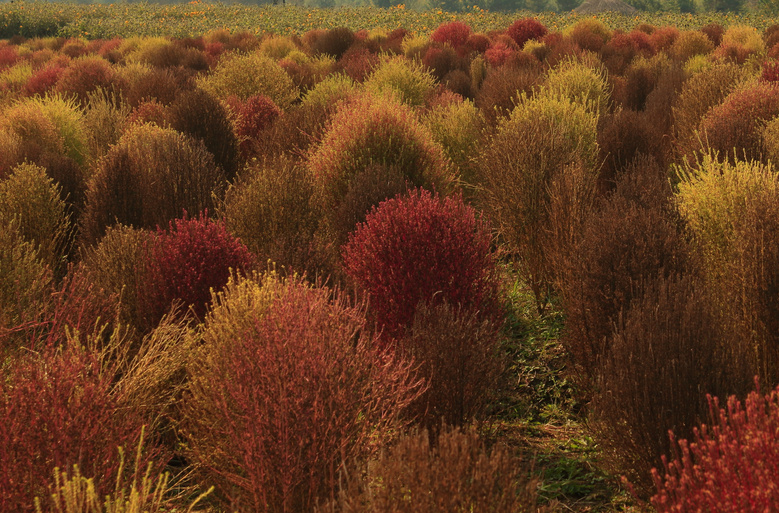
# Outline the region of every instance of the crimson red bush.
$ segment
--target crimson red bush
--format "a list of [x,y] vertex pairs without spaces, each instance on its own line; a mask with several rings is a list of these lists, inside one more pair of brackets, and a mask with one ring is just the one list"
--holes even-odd
[[534,18],[525,18],[513,22],[508,28],[506,32],[516,43],[521,49],[527,41],[533,39],[540,39],[546,35],[548,31],[546,27]]
[[489,317],[498,311],[498,283],[496,279],[494,256],[490,249],[490,232],[486,221],[471,207],[465,204],[461,196],[442,198],[423,189],[415,189],[406,196],[399,196],[383,202],[373,210],[351,235],[342,252],[346,274],[370,295],[370,307],[380,328],[390,337],[400,337],[413,320],[418,303],[439,304],[444,302],[480,311],[482,316]]
[[430,36],[431,41],[442,43],[447,43],[456,49],[462,47],[468,40],[471,35],[471,28],[465,23],[454,21],[455,22],[444,23],[438,26],[434,32]]
[[692,511],[729,512],[754,512],[773,511],[779,503],[779,387],[763,397],[757,392],[752,392],[743,403],[732,396],[728,398],[726,408],[720,408],[718,399],[708,396],[712,426],[703,425],[695,431],[693,443],[683,439],[676,442],[671,432],[674,451],[671,462],[664,458],[664,476],[654,469],[653,476],[658,491],[651,501],[658,513]]
[[144,282],[140,288],[139,299],[149,327],[153,327],[170,309],[172,303],[177,300],[192,306],[196,315],[202,319],[211,300],[211,290],[218,291],[228,282],[231,270],[241,272],[248,270],[253,265],[253,257],[245,245],[229,233],[223,222],[211,220],[204,215],[193,219],[177,219],[170,222],[168,231],[159,229],[156,237],[151,240],[147,247],[143,269]]

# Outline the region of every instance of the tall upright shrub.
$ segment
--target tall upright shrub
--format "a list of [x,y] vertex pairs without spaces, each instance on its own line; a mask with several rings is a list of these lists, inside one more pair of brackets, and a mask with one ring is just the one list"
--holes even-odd
[[571,217],[556,222],[575,226],[577,219],[586,209],[591,196],[587,191],[595,186],[598,171],[595,160],[598,150],[596,139],[596,117],[582,105],[573,103],[569,99],[547,96],[536,98],[523,97],[508,119],[498,124],[497,132],[482,156],[479,166],[479,178],[483,187],[483,202],[513,254],[517,256],[524,278],[533,291],[540,310],[548,298],[555,273],[549,257],[551,250],[546,244],[545,232],[550,226],[549,207],[553,198],[550,193],[553,183],[571,179],[568,184],[569,193],[581,203],[569,211]]

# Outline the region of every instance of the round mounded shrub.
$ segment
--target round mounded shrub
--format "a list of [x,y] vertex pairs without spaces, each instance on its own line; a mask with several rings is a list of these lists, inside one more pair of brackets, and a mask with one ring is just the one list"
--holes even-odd
[[410,364],[378,346],[366,325],[363,311],[327,288],[312,288],[298,279],[281,280],[270,274],[231,282],[218,298],[201,331],[201,341],[188,369],[190,387],[183,402],[183,427],[187,436],[188,458],[195,463],[205,483],[216,485],[216,496],[229,508],[244,511],[312,511],[316,503],[335,496],[339,473],[346,463],[369,456],[375,448],[404,426],[402,409],[417,396],[419,383],[413,376]]
[[592,67],[576,59],[568,58],[557,64],[553,69],[549,70],[542,88],[539,94],[565,98],[582,105],[589,111],[596,115],[607,112],[610,100],[610,88],[607,82],[606,71],[600,66]]
[[443,23],[436,28],[430,36],[431,41],[449,45],[453,48],[457,49],[465,45],[472,32],[470,27],[465,23],[454,21],[455,22]]
[[210,220],[204,214],[197,218],[172,220],[167,231],[159,229],[156,235],[147,242],[143,260],[143,283],[139,286],[138,297],[147,325],[153,327],[170,309],[175,300],[194,311],[198,319],[203,319],[211,301],[212,293],[221,290],[227,283],[231,273],[244,273],[253,266],[253,258],[246,246],[228,232],[224,222]]
[[127,132],[102,160],[88,186],[86,208],[81,220],[81,235],[83,242],[90,244],[96,242],[105,232],[107,226],[118,223],[140,228],[154,228],[167,225],[169,221],[181,217],[183,212],[201,212],[206,209],[213,210],[215,196],[220,198],[226,183],[223,170],[214,163],[213,157],[203,144],[174,130],[147,124],[132,128]]
[[371,165],[395,168],[411,185],[435,190],[445,194],[451,190],[454,178],[451,171],[449,162],[440,146],[435,143],[430,133],[419,121],[412,109],[391,98],[363,95],[341,104],[321,142],[310,155],[309,162],[325,213],[336,211],[343,200],[351,192],[353,179]]
[[545,36],[548,31],[546,27],[534,18],[524,18],[513,22],[505,32],[512,38],[519,48],[522,48],[527,41],[534,39],[539,40]]
[[230,180],[236,175],[239,165],[238,142],[226,110],[222,103],[201,88],[185,92],[178,96],[168,109],[168,120],[172,128],[195,139],[202,141],[206,149],[213,155],[215,163],[222,168],[226,178]]
[[243,54],[235,53],[222,57],[212,73],[197,80],[198,85],[218,98],[225,99],[233,95],[243,100],[255,95],[261,94],[269,97],[283,110],[287,109],[298,97],[299,93],[289,76],[277,62],[259,52]]
[[14,223],[0,222],[0,243],[3,250],[0,254],[0,356],[4,357],[6,351],[18,345],[20,341],[14,332],[40,321],[48,307],[50,295],[53,289],[51,271],[39,258],[34,246],[30,243],[25,241]]
[[287,268],[301,273],[315,270],[308,267],[314,232],[319,220],[311,201],[314,185],[309,171],[302,165],[280,159],[264,165],[252,164],[226,192],[221,214],[229,230],[243,242],[262,264],[271,261],[281,268]]
[[70,223],[66,205],[61,196],[61,190],[47,174],[45,169],[30,163],[25,163],[16,167],[8,178],[0,182],[0,222],[15,221],[22,236],[36,247],[40,258],[53,270],[63,271],[63,259],[70,234]]
[[89,93],[94,91],[98,88],[108,89],[115,88],[121,85],[116,72],[108,61],[96,56],[89,56],[74,60],[62,73],[55,87],[56,91],[66,96],[72,96],[82,105],[86,105]]
[[491,238],[488,225],[473,208],[465,204],[460,196],[442,198],[422,189],[416,189],[407,196],[399,196],[381,203],[351,235],[342,252],[345,270],[350,279],[369,294],[371,314],[386,337],[401,337],[411,325],[419,303],[435,305],[444,302],[467,309],[478,310],[483,318],[489,318],[499,311],[499,297],[494,256],[490,248]]
[[702,151],[711,150],[718,153],[720,158],[726,158],[732,162],[736,159],[743,160],[758,160],[763,157],[762,128],[764,124],[779,115],[779,85],[767,82],[758,82],[737,89],[728,95],[722,103],[710,109],[700,122],[699,131],[704,146]]
[[378,65],[366,80],[364,84],[366,90],[377,96],[389,94],[397,96],[400,101],[413,107],[418,107],[424,104],[426,99],[435,89],[436,80],[423,65],[403,57],[398,56],[384,60]]
[[325,54],[330,56],[337,60],[350,48],[355,41],[355,36],[352,30],[346,27],[339,27],[328,30],[323,33],[312,42],[311,47],[314,52],[320,54]]
[[281,110],[269,97],[261,95],[255,95],[242,102],[239,100],[235,109],[236,111],[235,130],[242,155],[246,160],[250,156],[260,134],[271,126],[282,114]]

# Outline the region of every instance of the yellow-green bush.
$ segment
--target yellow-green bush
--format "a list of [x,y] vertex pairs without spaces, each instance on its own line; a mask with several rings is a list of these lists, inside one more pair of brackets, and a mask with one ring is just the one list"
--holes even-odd
[[216,68],[212,73],[197,80],[199,86],[218,97],[223,99],[233,95],[243,100],[255,95],[261,94],[269,97],[283,110],[289,107],[298,96],[299,92],[286,72],[271,58],[259,52],[244,54],[235,53],[223,56]]
[[436,80],[422,64],[401,57],[392,57],[384,59],[368,77],[364,83],[365,89],[377,96],[388,94],[395,95],[404,103],[413,107],[417,107],[423,105],[426,99],[435,89]]
[[357,86],[351,78],[344,74],[330,74],[306,93],[302,99],[302,104],[307,105],[325,107],[349,96],[357,90]]
[[8,178],[0,182],[0,222],[14,220],[22,237],[36,247],[42,261],[55,271],[64,271],[64,255],[70,234],[70,224],[66,205],[61,196],[61,190],[47,174],[45,169],[30,163],[25,163],[16,167]]
[[346,197],[360,193],[352,188],[354,180],[370,167],[394,168],[413,186],[420,186],[446,194],[452,189],[454,178],[449,161],[431,134],[420,122],[410,107],[389,96],[359,95],[341,104],[321,142],[310,154],[309,163],[324,210],[325,215],[336,216]]
[[286,57],[291,53],[300,50],[299,48],[290,38],[282,36],[272,36],[263,40],[259,47],[259,52],[277,61]]
[[681,32],[670,48],[668,52],[671,56],[681,61],[688,61],[692,56],[702,55],[706,56],[714,49],[714,45],[710,39],[702,32],[698,30],[690,30]]
[[257,258],[258,262],[274,261],[278,266],[295,269],[301,272],[307,270],[314,233],[318,219],[311,201],[313,190],[313,180],[305,166],[282,160],[269,163],[250,166],[227,191],[221,213],[229,230],[241,240]]
[[759,376],[762,385],[769,386],[779,380],[779,306],[775,298],[779,287],[779,176],[771,165],[755,162],[721,163],[715,156],[707,155],[695,165],[688,165],[678,170],[681,180],[678,186],[677,199],[680,211],[689,228],[704,267],[704,275],[714,293],[714,307],[723,320],[731,344],[724,348],[733,369],[748,367],[750,371],[746,377]]
[[480,109],[469,100],[459,102],[455,101],[450,103],[432,108],[423,119],[423,123],[430,131],[435,141],[440,145],[459,171],[460,177],[466,187],[470,185],[475,185],[474,157],[478,153],[482,137],[482,131],[486,124],[486,120]]
[[0,245],[3,249],[0,253],[0,355],[5,356],[5,352],[18,342],[18,336],[22,336],[25,328],[43,319],[52,291],[52,275],[50,270],[39,258],[34,246],[24,239],[13,222],[0,222]]
[[542,95],[548,94],[554,97],[565,97],[576,103],[580,103],[589,111],[597,115],[607,112],[610,100],[610,88],[607,82],[607,71],[600,65],[590,66],[577,59],[567,57],[548,72],[540,93]]

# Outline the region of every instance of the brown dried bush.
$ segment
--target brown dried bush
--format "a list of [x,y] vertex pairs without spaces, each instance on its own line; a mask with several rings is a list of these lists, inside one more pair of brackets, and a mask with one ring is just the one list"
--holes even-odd
[[479,512],[540,512],[536,497],[537,480],[527,476],[520,463],[502,446],[495,446],[488,452],[476,431],[472,428],[464,431],[453,429],[443,431],[434,443],[425,431],[403,437],[395,447],[384,450],[377,460],[368,463],[367,470],[355,469],[351,475],[347,474],[337,499],[316,510],[320,513],[386,513],[402,511],[408,513],[445,513],[470,511]]

